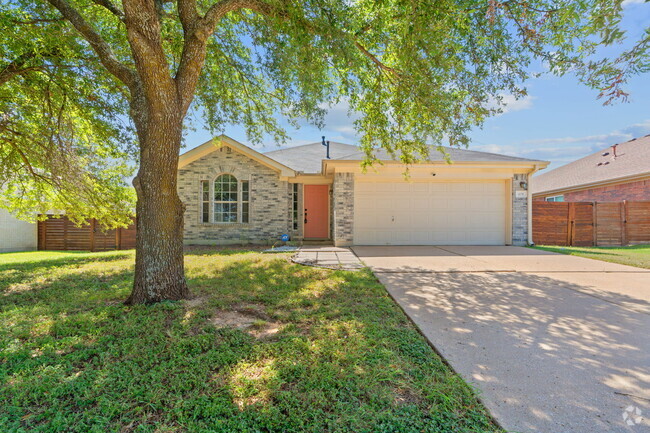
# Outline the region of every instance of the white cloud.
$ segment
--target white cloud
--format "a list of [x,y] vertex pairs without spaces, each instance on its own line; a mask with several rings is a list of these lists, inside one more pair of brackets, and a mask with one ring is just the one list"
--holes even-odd
[[514,145],[486,144],[472,144],[469,149],[535,159],[551,161],[550,169],[554,168],[606,148],[609,146],[643,136],[650,133],[650,119],[643,122],[631,125],[608,133],[583,136],[558,137],[526,140]]
[[503,113],[501,114],[505,114],[509,112],[513,112],[520,111],[532,108],[535,97],[531,95],[526,95],[518,99],[516,99],[514,95],[509,94],[504,96],[502,101],[506,106],[502,109]]
[[517,99],[514,94],[501,94],[498,99],[496,98],[492,99],[488,104],[488,108],[500,108],[502,112],[498,115],[501,115],[512,112],[520,111],[532,108],[535,97],[531,95],[526,95]]
[[647,1],[648,0],[624,0],[622,3],[622,7],[624,8],[631,5],[636,4],[641,4]]
[[[327,110],[328,110],[324,120],[325,124],[325,131],[333,131],[338,133],[339,135],[336,140],[357,142],[357,134],[354,128],[354,121],[360,116],[354,112],[350,114],[349,100],[343,99],[337,103],[332,105],[324,104],[320,107]],[[335,140],[335,137],[327,137],[331,140]]]

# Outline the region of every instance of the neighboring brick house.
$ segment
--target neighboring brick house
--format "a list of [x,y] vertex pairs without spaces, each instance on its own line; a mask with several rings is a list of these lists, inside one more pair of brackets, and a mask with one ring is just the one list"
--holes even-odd
[[650,200],[650,135],[649,135],[612,146],[548,172],[537,175],[532,182],[533,200],[577,202],[605,201],[639,201]]
[[226,136],[220,136],[181,155],[179,163],[178,192],[186,207],[184,218],[186,244],[262,243],[276,241],[285,233],[295,240],[326,240],[338,245],[502,245],[530,243],[531,197],[527,192],[530,176],[548,162],[445,147],[453,163],[449,165],[433,146],[429,161],[410,166],[408,180],[404,175],[406,168],[402,163],[392,160],[384,150],[378,150],[375,156],[382,162],[364,172],[361,165],[364,155],[356,146],[331,142],[327,148],[319,143],[260,153]]

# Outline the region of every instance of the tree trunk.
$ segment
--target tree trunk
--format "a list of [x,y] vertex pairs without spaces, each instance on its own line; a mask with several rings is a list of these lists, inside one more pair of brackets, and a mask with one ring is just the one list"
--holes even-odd
[[174,103],[169,103],[164,109],[155,114],[147,114],[145,123],[136,121],[140,143],[140,167],[137,175],[133,182],[137,193],[137,222],[135,274],[133,290],[126,303],[131,304],[152,303],[164,300],[177,300],[188,298],[190,293],[184,275],[183,236],[183,220],[184,206],[177,193],[177,171],[182,132],[182,116]]

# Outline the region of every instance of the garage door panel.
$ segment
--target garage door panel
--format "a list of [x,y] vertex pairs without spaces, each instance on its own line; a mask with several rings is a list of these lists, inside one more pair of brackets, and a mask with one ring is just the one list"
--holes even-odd
[[356,182],[355,187],[354,242],[359,245],[503,245],[505,240],[505,182],[499,181],[480,182],[422,182],[418,183],[398,182],[375,183],[371,182]]
[[411,215],[411,224],[414,226],[419,227],[423,227],[430,226],[430,217],[429,212],[425,211],[421,211],[423,212],[417,212]]
[[449,190],[449,183],[427,183],[429,192],[434,193],[439,193],[448,192]]
[[452,211],[456,211],[460,210],[464,211],[472,209],[473,201],[469,199],[458,197],[460,198],[453,199],[449,199],[448,201],[449,205],[449,209]]

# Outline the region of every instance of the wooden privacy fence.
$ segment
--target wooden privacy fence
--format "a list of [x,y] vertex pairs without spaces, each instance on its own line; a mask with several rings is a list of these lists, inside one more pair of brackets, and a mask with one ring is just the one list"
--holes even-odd
[[67,217],[56,218],[49,216],[48,219],[38,222],[38,250],[66,250],[97,251],[118,250],[135,248],[135,239],[136,231],[135,224],[131,224],[128,228],[120,228],[103,231],[97,221],[93,219],[89,224],[79,227],[74,224]]
[[542,245],[578,246],[617,246],[650,243],[650,201],[594,202],[555,202],[533,201],[533,242]]

